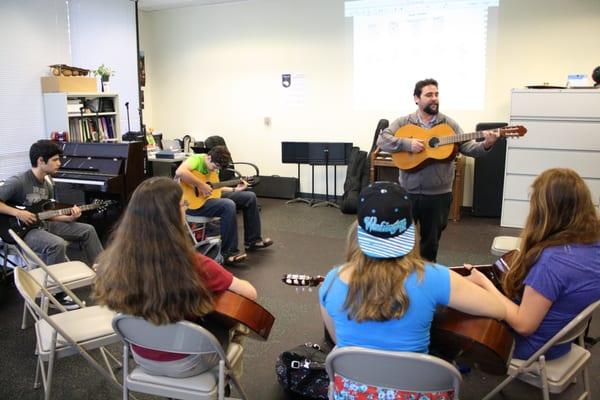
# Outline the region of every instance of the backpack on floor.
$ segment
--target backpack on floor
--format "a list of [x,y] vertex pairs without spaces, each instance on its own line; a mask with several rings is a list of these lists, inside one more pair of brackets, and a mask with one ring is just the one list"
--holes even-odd
[[278,380],[283,388],[297,395],[311,399],[319,399],[326,400],[328,397],[328,389],[330,381],[325,368],[325,360],[331,349],[324,350],[320,345],[308,342],[293,348],[280,354],[276,363],[276,372]]

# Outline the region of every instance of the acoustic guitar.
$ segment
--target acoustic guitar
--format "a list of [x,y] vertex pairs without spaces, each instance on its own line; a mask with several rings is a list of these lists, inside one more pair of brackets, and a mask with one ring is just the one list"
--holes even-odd
[[240,323],[249,328],[253,338],[261,340],[267,340],[275,320],[274,316],[259,304],[243,296],[228,290],[227,290],[215,296],[214,303],[215,308],[212,316],[227,326],[231,326],[236,323]]
[[[501,322],[491,318],[474,316],[446,307],[440,307],[436,310],[430,331],[430,352],[442,358],[449,360],[459,360],[479,369],[484,372],[495,375],[506,375],[512,353],[514,341],[512,334],[508,326]],[[515,251],[506,254],[492,265],[486,265],[474,266],[492,280],[495,285],[499,286],[503,275],[507,270]],[[295,274],[287,274],[282,277],[282,282],[291,286],[317,286],[325,279],[321,276],[315,276]],[[463,267],[451,267],[452,270],[462,275],[469,275],[470,271]]]
[[[15,207],[36,214],[36,221],[28,225],[19,220],[18,218],[4,214],[0,214],[0,236],[5,243],[15,244],[14,241],[8,232],[10,228],[20,237],[24,237],[30,230],[38,228],[43,221],[62,215],[70,215],[72,212],[72,208],[51,209],[55,203],[53,200],[41,200],[30,206],[17,206]],[[90,204],[78,206],[82,212],[92,210],[97,210],[100,212],[104,210],[115,201],[110,200],[96,200]]]
[[180,180],[180,184],[183,190],[183,196],[190,209],[199,209],[210,199],[217,199],[221,197],[221,187],[236,187],[242,180],[247,182],[250,187],[258,183],[258,177],[252,177],[229,180],[221,182],[219,180],[219,176],[217,171],[210,171],[208,175],[203,174],[198,171],[190,171],[194,176],[203,182],[211,186],[213,190],[210,195],[206,196],[195,186],[190,185]]
[[425,129],[415,125],[410,124],[402,127],[396,131],[395,136],[399,138],[410,139],[421,139],[424,143],[424,150],[418,153],[412,153],[403,151],[391,153],[392,160],[399,169],[406,171],[416,171],[433,162],[438,161],[447,161],[453,159],[458,151],[458,144],[467,141],[484,137],[485,133],[490,132],[500,137],[514,138],[524,136],[527,130],[524,126],[519,125],[461,134],[455,134],[452,128],[447,124],[440,124],[435,126],[430,129]]

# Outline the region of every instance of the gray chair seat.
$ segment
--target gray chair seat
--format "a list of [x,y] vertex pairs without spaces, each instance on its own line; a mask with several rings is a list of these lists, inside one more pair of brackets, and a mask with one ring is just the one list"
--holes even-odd
[[[107,341],[107,344],[119,342],[119,339],[112,328],[112,320],[115,315],[115,313],[107,308],[99,306],[91,306],[63,313],[52,315],[49,318],[62,328],[67,335],[74,341],[80,344],[85,348],[85,342],[95,341],[104,337]],[[53,339],[54,329],[47,321],[42,319],[36,322],[36,328],[39,334],[40,344],[39,348],[43,353],[51,351]],[[58,334],[56,341],[56,352],[66,347],[70,347],[72,343]],[[98,347],[97,343],[94,348]]]

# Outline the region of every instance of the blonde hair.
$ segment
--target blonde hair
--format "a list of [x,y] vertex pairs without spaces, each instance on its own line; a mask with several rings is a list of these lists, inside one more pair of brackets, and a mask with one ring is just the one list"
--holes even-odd
[[203,315],[213,310],[212,294],[208,291],[194,266],[197,257],[186,230],[179,205],[182,195],[182,190],[178,184],[167,178],[151,178],[141,183],[133,194],[116,231],[112,235],[109,246],[98,258],[98,271],[93,294],[98,303],[118,312],[142,317],[156,324],[164,324]]
[[531,268],[535,263],[544,249],[548,247],[574,243],[587,244],[597,242],[600,238],[600,221],[592,201],[589,189],[581,177],[574,170],[561,168],[553,168],[545,171],[536,178],[532,185],[532,191],[530,201],[530,210],[521,237],[521,243],[519,251],[503,281],[503,288],[506,295],[514,299],[521,295],[524,287],[523,282]]
[[346,263],[341,269],[350,268],[349,289],[343,307],[347,310],[349,318],[359,321],[384,321],[402,317],[408,308],[410,302],[404,287],[405,280],[413,271],[417,271],[419,279],[422,279],[424,271],[424,261],[420,258],[417,246],[408,254],[401,257],[389,259],[379,259],[366,256],[360,249],[357,238],[357,225],[356,221],[350,228],[347,242]]

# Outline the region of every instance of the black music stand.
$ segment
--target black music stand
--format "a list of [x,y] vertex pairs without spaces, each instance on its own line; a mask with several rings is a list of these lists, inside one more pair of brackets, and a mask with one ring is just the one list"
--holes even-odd
[[313,181],[312,198],[310,199],[299,197],[300,191],[300,164],[308,164],[309,158],[309,142],[282,142],[282,163],[292,163],[297,164],[297,183],[296,194],[299,196],[286,202],[286,204],[291,204],[299,202],[311,205],[314,203],[314,166],[313,169]]
[[[337,196],[336,192],[337,180],[337,165],[347,165],[353,143],[338,143],[321,142],[317,143],[310,143],[309,148],[309,161],[312,166],[319,165],[325,165],[326,191],[325,200],[311,205],[313,207],[333,207],[337,208],[341,207],[337,203]],[[328,169],[331,164],[334,168],[334,182],[333,201],[330,201],[329,194],[329,190]],[[313,175],[313,182],[314,180],[314,173]]]

